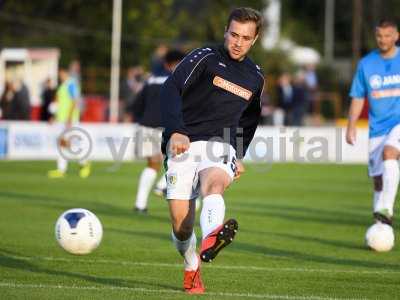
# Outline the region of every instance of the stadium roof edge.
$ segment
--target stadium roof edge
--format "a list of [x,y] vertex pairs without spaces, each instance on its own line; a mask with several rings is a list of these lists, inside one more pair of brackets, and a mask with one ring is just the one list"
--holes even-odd
[[60,50],[56,48],[3,48],[0,53],[0,59],[8,61],[24,61],[28,59],[34,60],[38,60],[51,57],[55,57],[57,60],[60,56]]

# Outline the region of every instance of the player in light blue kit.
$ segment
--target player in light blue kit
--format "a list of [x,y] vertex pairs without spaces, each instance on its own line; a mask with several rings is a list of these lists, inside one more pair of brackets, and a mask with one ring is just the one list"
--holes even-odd
[[347,143],[354,144],[356,140],[356,123],[361,113],[366,98],[369,104],[369,176],[373,178],[374,185],[373,214],[376,221],[392,225],[393,209],[399,181],[399,171],[398,160],[400,156],[400,50],[396,45],[399,35],[396,23],[388,20],[380,21],[376,28],[375,35],[378,48],[367,55],[359,63],[353,81],[350,93],[352,100],[350,108],[346,139]]

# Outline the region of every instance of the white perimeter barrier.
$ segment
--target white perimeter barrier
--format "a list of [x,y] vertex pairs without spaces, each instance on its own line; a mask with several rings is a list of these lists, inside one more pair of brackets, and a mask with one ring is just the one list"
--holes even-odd
[[[345,163],[366,163],[368,158],[368,129],[359,129],[356,145],[352,146],[345,144],[345,129],[340,127],[301,127],[297,128],[291,127],[270,127],[260,126],[257,130],[254,138],[247,152],[245,160],[262,163],[266,162]],[[60,125],[38,122],[0,122],[0,158],[14,160],[44,160],[55,159],[58,155],[59,150],[56,140],[64,130]],[[135,160],[135,143],[137,139],[137,126],[133,124],[81,123],[75,127],[69,134],[81,141],[82,146],[77,148],[76,155],[86,155],[88,159],[109,161],[122,160]]]

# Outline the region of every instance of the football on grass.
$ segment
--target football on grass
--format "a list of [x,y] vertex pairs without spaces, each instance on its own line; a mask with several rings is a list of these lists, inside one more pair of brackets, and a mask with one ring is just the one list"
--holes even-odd
[[394,235],[393,228],[389,225],[379,222],[369,227],[366,233],[366,243],[369,248],[378,252],[384,252],[389,251],[393,248],[394,244]]
[[55,232],[56,240],[63,249],[72,254],[78,255],[82,255],[90,253],[98,247],[102,239],[103,231],[102,226],[96,215],[88,210],[80,208],[75,208],[65,211],[58,219],[55,228]]

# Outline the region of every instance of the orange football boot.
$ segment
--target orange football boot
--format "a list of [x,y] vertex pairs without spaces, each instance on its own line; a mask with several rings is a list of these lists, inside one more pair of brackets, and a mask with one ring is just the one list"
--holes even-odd
[[238,225],[237,221],[233,219],[229,219],[223,224],[217,228],[203,239],[202,241],[200,255],[201,260],[205,262],[210,262],[216,257],[220,250],[221,250],[232,242],[238,229]]
[[184,274],[184,281],[183,286],[184,284],[184,290],[189,294],[202,294],[205,292],[205,288],[202,282],[201,276],[200,273],[200,259],[199,261],[199,265],[196,271],[185,271]]

